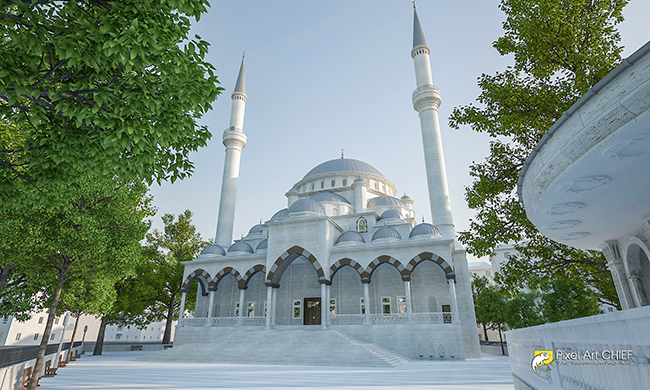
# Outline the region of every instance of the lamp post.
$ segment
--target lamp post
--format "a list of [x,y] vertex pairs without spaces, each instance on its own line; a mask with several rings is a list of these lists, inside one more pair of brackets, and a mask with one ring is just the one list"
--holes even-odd
[[57,351],[57,353],[55,356],[54,362],[53,366],[58,366],[59,358],[59,357],[61,353],[63,341],[64,339],[65,331],[69,321],[69,314],[66,314],[65,318],[64,316],[63,327]]
[[83,333],[81,345],[81,354],[84,354],[84,347],[85,337],[88,329],[88,325],[85,325],[83,331]]

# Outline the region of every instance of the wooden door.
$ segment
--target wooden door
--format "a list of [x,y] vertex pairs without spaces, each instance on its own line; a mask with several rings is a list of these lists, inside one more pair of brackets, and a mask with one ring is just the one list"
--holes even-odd
[[304,315],[304,325],[321,325],[321,298],[304,298],[304,306],[305,310]]

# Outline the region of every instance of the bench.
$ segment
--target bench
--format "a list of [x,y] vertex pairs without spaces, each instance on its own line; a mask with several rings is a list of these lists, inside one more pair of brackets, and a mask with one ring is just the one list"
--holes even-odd
[[77,359],[81,358],[81,355],[78,350],[77,350],[74,356],[75,359]]
[[164,350],[166,350],[174,347],[173,346],[173,345],[165,345],[163,346]]
[[131,347],[131,351],[142,351],[143,346],[141,345],[132,345]]
[[58,368],[65,368],[67,364],[67,362],[62,360],[62,355],[59,356],[59,361],[57,367]]
[[[22,385],[18,390],[27,390],[28,387],[30,382],[33,367],[29,367],[23,370]],[[40,378],[37,381],[37,386],[40,386],[39,382]]]
[[44,373],[43,377],[54,377],[56,374],[57,368],[55,368],[51,367],[52,360],[48,360],[45,364],[45,375]]

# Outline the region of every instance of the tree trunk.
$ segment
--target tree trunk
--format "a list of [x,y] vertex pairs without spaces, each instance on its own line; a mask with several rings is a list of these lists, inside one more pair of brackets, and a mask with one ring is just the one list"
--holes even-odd
[[485,324],[481,324],[483,325],[483,328],[486,342],[487,341],[489,341],[486,325]]
[[6,284],[8,279],[8,275],[11,270],[12,269],[17,265],[15,264],[8,264],[2,268],[0,274],[0,290],[2,290]]
[[[36,390],[37,383],[39,378],[45,356],[47,346],[56,314],[56,309],[60,299],[62,289],[65,281],[65,277],[70,265],[64,261],[64,265],[60,273],[58,282],[48,314],[48,318],[41,342],[39,348],[29,385],[27,389],[30,390]],[[53,367],[57,366],[58,362],[53,362]]]
[[502,355],[505,355],[503,340],[501,330],[501,324],[498,325],[499,333],[500,343],[501,345]]
[[168,312],[166,321],[165,330],[162,342],[162,344],[169,344],[171,340],[171,334],[173,319],[174,305],[175,297],[173,294],[172,297],[168,307]]
[[105,331],[107,323],[107,318],[106,316],[102,316],[98,333],[96,341],[94,350],[93,355],[102,355],[104,339],[105,335]]
[[79,312],[76,316],[75,324],[72,336],[71,337],[71,341],[66,361],[68,363],[70,362],[73,352],[74,341],[76,334],[78,328],[79,318],[81,314]]

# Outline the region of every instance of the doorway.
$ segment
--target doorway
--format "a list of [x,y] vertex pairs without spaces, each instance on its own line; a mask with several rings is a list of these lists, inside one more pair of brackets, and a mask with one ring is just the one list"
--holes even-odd
[[304,325],[321,325],[321,298],[304,298],[304,306],[305,310],[304,315]]

